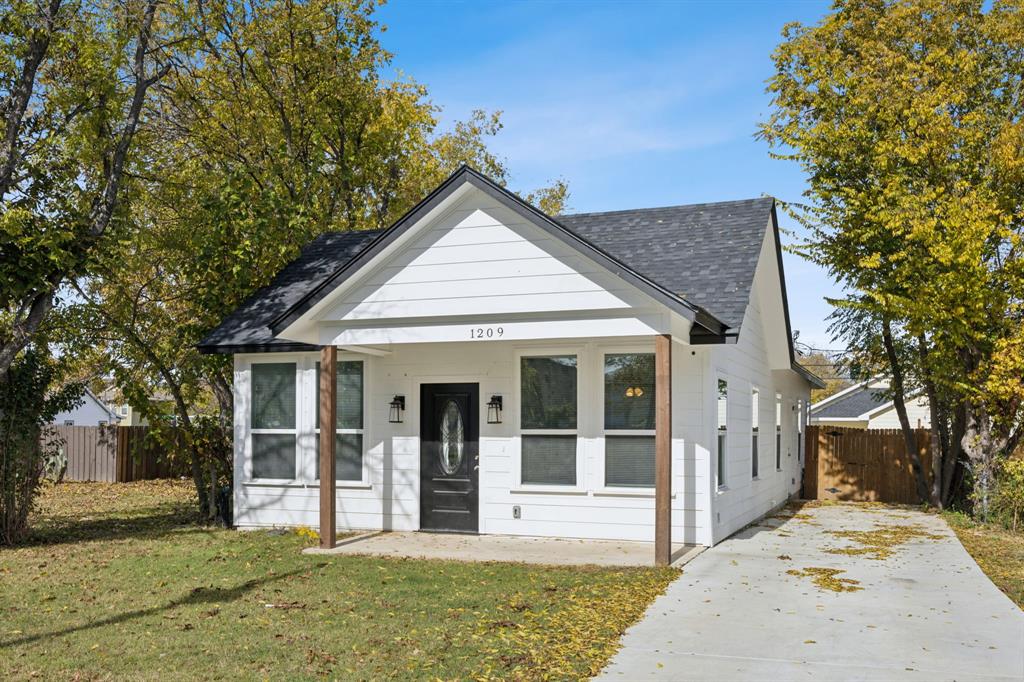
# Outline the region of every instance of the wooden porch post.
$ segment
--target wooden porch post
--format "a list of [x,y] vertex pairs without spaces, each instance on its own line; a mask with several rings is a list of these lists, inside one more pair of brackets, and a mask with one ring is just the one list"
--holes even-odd
[[319,532],[321,549],[335,548],[336,542],[336,486],[335,455],[336,395],[337,388],[336,375],[337,348],[332,345],[322,347],[321,354],[319,384],[320,403],[318,407],[320,428],[319,440],[319,468],[320,488],[319,495],[320,517]]
[[664,566],[670,564],[672,551],[671,532],[671,483],[672,479],[671,466],[672,423],[671,412],[671,360],[672,344],[671,335],[657,335],[655,339],[655,511],[655,564]]

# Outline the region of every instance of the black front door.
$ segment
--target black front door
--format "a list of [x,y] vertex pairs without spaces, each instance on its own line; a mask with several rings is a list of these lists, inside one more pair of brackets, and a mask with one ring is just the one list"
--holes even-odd
[[420,526],[422,530],[452,531],[474,533],[478,532],[478,476],[479,466],[478,419],[479,391],[478,384],[423,384],[421,388],[421,463]]

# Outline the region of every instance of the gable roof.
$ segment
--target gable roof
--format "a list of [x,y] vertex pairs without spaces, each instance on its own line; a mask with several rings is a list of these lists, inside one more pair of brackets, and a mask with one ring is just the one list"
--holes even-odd
[[734,201],[558,216],[560,223],[587,240],[597,244],[644,275],[689,301],[705,309],[736,332],[740,328],[750,296],[755,271],[774,202],[770,197]]
[[[553,219],[465,165],[388,229],[365,232],[326,233],[312,242],[266,286],[257,291],[200,342],[199,349],[205,353],[224,353],[313,350],[317,347],[274,337],[317,303],[458,188],[468,182],[566,244],[574,248],[694,323],[690,341],[696,343],[719,343],[738,335],[749,297],[766,228],[777,230],[773,198],[763,198],[647,209],[564,215]],[[813,384],[821,382],[794,361],[792,367]],[[780,284],[786,297],[780,269]]]
[[694,323],[696,336],[723,338],[728,326],[704,309],[645,276],[619,260],[602,248],[568,229],[552,218],[478,172],[464,165],[415,207],[388,229],[381,233],[352,259],[342,264],[329,276],[313,288],[292,307],[286,310],[270,324],[271,331],[276,335],[281,333],[352,276],[366,263],[380,253],[462,186],[469,184],[492,198],[563,243],[604,267],[655,300]]
[[281,270],[269,284],[256,291],[202,340],[197,346],[202,353],[241,353],[248,352],[317,350],[315,346],[275,338],[269,326],[280,313],[294,305],[308,293],[310,286],[321,282],[336,270],[339,262],[349,261],[379,235],[380,231],[338,232],[325,233],[303,248],[299,256]]
[[893,401],[888,396],[888,387],[869,387],[868,381],[857,386],[853,387],[836,399],[819,403],[811,406],[810,415],[816,418],[857,418]]

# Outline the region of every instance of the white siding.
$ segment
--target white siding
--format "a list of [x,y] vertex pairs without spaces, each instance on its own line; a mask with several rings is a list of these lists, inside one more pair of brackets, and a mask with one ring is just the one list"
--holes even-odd
[[[778,281],[773,236],[769,228],[756,274],[752,294],[737,343],[733,345],[714,346],[711,353],[712,372],[706,383],[708,409],[715,409],[718,378],[728,380],[728,425],[725,487],[713,490],[713,542],[718,542],[779,506],[798,491],[801,482],[802,458],[797,446],[797,413],[793,408],[798,400],[809,401],[809,386],[790,369],[772,369],[765,330],[779,327],[777,319],[770,325],[765,324],[764,315],[778,316],[782,314],[781,305],[770,305]],[[760,421],[765,430],[759,438],[759,476],[756,480],[751,477],[752,389],[759,390]],[[781,470],[776,470],[774,449],[775,393],[783,395],[783,453]]]
[[[654,491],[609,490],[604,487],[601,390],[604,351],[653,350],[652,338],[624,342],[620,339],[542,342],[544,351],[564,351],[578,354],[580,391],[579,418],[580,474],[576,491],[543,492],[518,485],[517,389],[515,385],[519,353],[539,345],[496,341],[486,342],[392,346],[389,357],[345,356],[366,358],[365,486],[338,486],[338,528],[414,530],[419,528],[419,387],[420,383],[467,382],[480,383],[480,415],[486,417],[485,403],[493,393],[504,396],[503,424],[480,424],[480,533],[586,538],[653,540]],[[318,525],[318,494],[314,445],[314,354],[236,356],[236,414],[235,519],[237,526]],[[708,444],[699,440],[706,429],[701,397],[707,372],[707,351],[673,343],[673,491],[673,542],[710,543]],[[249,363],[253,360],[297,360],[300,385],[298,480],[287,484],[256,484],[248,481],[248,411]],[[405,395],[408,407],[402,424],[388,424],[388,404],[395,393]],[[513,505],[521,508],[521,519],[513,519]]]
[[[920,397],[910,401],[906,404],[907,414],[911,428],[930,428],[930,412],[926,398]],[[898,415],[894,407],[880,413],[872,415],[868,421],[867,428],[874,429],[897,429],[901,428]]]
[[572,311],[623,310],[650,303],[623,281],[588,260],[541,229],[525,221],[481,192],[473,192],[436,220],[419,228],[419,232],[387,261],[332,295],[334,300],[317,319],[323,321],[389,320],[399,318],[425,318],[480,314],[497,315]]

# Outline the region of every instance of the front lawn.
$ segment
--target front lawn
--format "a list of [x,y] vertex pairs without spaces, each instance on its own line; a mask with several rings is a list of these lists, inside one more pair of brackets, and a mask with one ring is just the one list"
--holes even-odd
[[1024,533],[1011,531],[991,524],[979,524],[963,514],[951,512],[943,515],[966,549],[992,581],[1019,606],[1024,610]]
[[145,482],[130,484],[63,484],[46,491],[40,501],[35,537],[21,547],[0,551],[0,678],[56,677],[105,678],[385,678],[447,679],[458,678],[567,679],[588,677],[602,668],[618,646],[618,637],[679,572],[672,569],[612,569],[300,555],[309,539],[293,532],[239,532],[193,526],[191,484],[175,482]]

